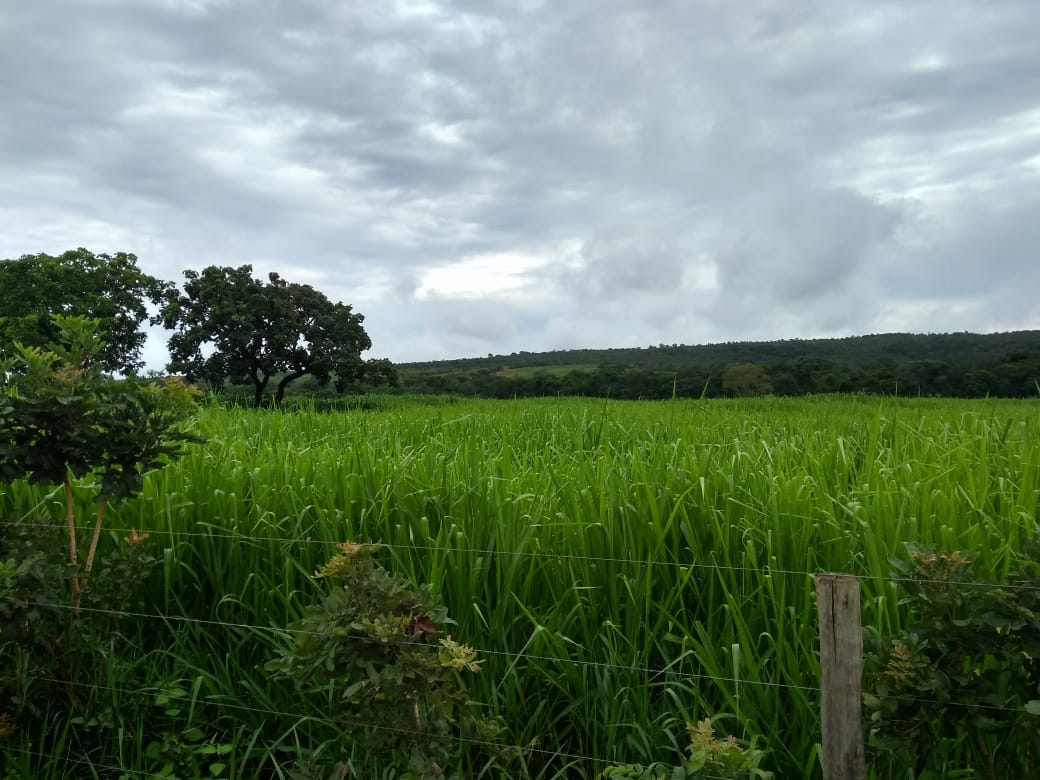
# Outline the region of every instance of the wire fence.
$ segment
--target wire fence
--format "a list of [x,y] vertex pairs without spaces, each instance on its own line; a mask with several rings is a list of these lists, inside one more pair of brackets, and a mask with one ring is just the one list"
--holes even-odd
[[[707,570],[736,572],[759,575],[785,575],[811,579],[824,571],[811,572],[769,566],[753,567],[702,561],[676,561],[611,557],[607,556],[586,556],[539,550],[516,550],[416,544],[399,544],[381,541],[369,543],[388,550],[452,553],[480,556],[509,556],[599,563],[615,565],[661,566],[684,570]],[[153,528],[145,533],[187,539],[197,538],[230,540],[235,542],[274,543],[288,546],[299,545],[318,545],[334,548],[345,540],[318,539],[310,537],[287,537],[226,533],[195,532]],[[1012,582],[1003,583],[973,580],[938,579],[918,576],[879,575],[855,571],[854,575],[860,580],[896,583],[917,583],[996,590],[1040,591],[1040,583]],[[112,534],[127,534],[140,533],[142,529],[106,526],[105,531]],[[67,525],[54,523],[33,523],[36,528],[67,529]],[[0,521],[0,527],[23,526],[20,522]]]
[[[551,750],[533,745],[518,745],[474,738],[463,735],[447,735],[421,731],[420,736],[454,742],[461,742],[497,751],[509,751],[521,755],[536,755],[551,759],[562,759],[600,766],[620,766],[621,762],[604,759],[600,757],[560,750]],[[255,707],[207,699],[204,704],[217,708],[287,719],[297,722],[309,719],[326,719],[326,715],[308,715],[261,707]],[[166,690],[160,686],[132,689],[36,676],[29,678],[39,682],[123,694],[157,695]],[[415,737],[417,731],[375,724],[359,719],[347,717],[340,713],[335,718],[337,723],[362,727],[402,736]],[[152,776],[152,773],[67,757],[62,757],[62,762],[142,776]],[[950,705],[968,706],[988,711],[1018,712],[1010,708],[989,705],[943,702]],[[8,748],[13,752],[49,759],[54,756],[20,748]],[[938,703],[933,700],[904,697],[894,697],[901,701],[912,703]],[[725,777],[709,774],[699,775],[714,780],[725,780]],[[624,728],[630,724],[613,724],[611,728]]]
[[[337,725],[355,726],[410,738],[420,737],[451,742],[460,742],[498,752],[510,752],[516,755],[528,756],[537,755],[549,760],[560,759],[594,765],[600,767],[621,766],[622,762],[610,760],[587,754],[541,748],[533,744],[518,745],[481,739],[461,734],[443,734],[398,728],[383,725],[337,713],[334,719]],[[313,715],[245,705],[222,701],[206,700],[205,705],[222,709],[287,719],[297,723],[309,720],[328,721],[328,713]],[[159,695],[166,689],[157,686],[145,688],[129,689],[92,683],[84,683],[47,677],[31,676],[25,679],[68,687],[80,687],[96,691],[103,691],[125,695],[131,694]],[[154,773],[131,769],[64,756],[60,762],[135,775],[152,777]],[[16,747],[6,747],[6,751],[46,759],[55,759],[53,755]],[[709,774],[700,775],[711,780],[726,780],[725,777]],[[624,728],[630,724],[616,724],[611,728]]]
[[[587,556],[539,550],[512,550],[375,542],[377,546],[404,553],[419,551],[478,556],[510,556],[591,562],[621,566],[666,566],[684,570],[696,569],[734,571],[756,576],[785,575],[810,579],[821,573],[778,568],[741,566],[699,561],[672,561],[601,556]],[[677,668],[677,664],[660,667],[644,666],[496,648],[475,647],[477,655],[627,672],[645,676],[648,680],[675,679],[716,682],[728,680],[717,675]],[[79,605],[80,611],[141,620],[153,620],[168,624],[193,625],[205,628],[285,636],[320,633],[292,626],[284,627],[153,612],[115,610]],[[174,540],[220,539],[238,543],[335,546],[341,541],[308,537],[289,537],[205,531],[155,530],[148,532]],[[515,751],[522,755],[608,766],[621,763],[581,753],[489,741],[461,735],[423,735],[459,741],[498,751]],[[910,582],[951,587],[1007,589],[1038,592],[1040,585],[1020,582],[1002,583],[858,574],[857,579],[897,583]],[[1021,709],[998,705],[921,697],[891,696],[892,701],[931,706],[958,707],[997,713],[1020,713]],[[252,713],[257,715],[298,720],[317,716],[207,699],[207,706]],[[774,680],[739,679],[740,685],[782,689],[818,695],[822,687]],[[60,759],[68,764],[136,776],[150,776],[145,772],[92,762],[88,759],[67,756]],[[44,683],[90,687],[96,690],[141,694],[156,693],[154,688],[124,689],[43,677],[32,678]],[[397,729],[337,715],[338,722],[415,736],[415,730]],[[27,605],[56,610],[73,610],[72,605],[32,602],[22,602]],[[54,756],[11,746],[8,751],[46,759]],[[36,528],[65,529],[64,523],[33,523]],[[133,528],[108,527],[110,534],[135,533]],[[0,521],[0,527],[21,526],[21,522]],[[575,653],[588,653],[588,648],[572,644]],[[417,647],[437,649],[438,645],[417,643]],[[631,724],[612,724],[608,728],[623,728]],[[360,635],[354,639],[371,639]]]
[[[292,626],[280,627],[172,615],[94,608],[80,605],[77,609],[70,605],[25,601],[24,605],[47,609],[105,614],[120,617],[153,620],[170,623],[188,624],[284,635],[304,635],[323,636],[321,632],[298,628]],[[472,647],[473,651],[482,656],[499,656],[637,673],[653,678],[662,677],[710,681],[719,681],[719,677],[707,674],[688,672],[671,668],[654,668],[562,657],[488,648]],[[820,692],[820,687],[740,678],[740,684],[814,692]],[[379,640],[359,633],[341,632],[339,636],[379,645]],[[438,650],[440,645],[417,643],[408,646],[423,649]],[[574,645],[575,649],[588,650],[580,645]]]
[[[608,669],[642,674],[652,678],[663,677],[718,682],[734,679],[701,673],[689,672],[667,667],[655,668],[505,650],[472,647],[476,655],[501,656],[517,659],[527,659],[567,665]],[[323,636],[321,632],[312,631],[291,626],[281,627],[172,615],[86,607],[80,606],[78,611],[139,619],[154,620],[166,623],[190,624],[213,628],[235,629],[283,636],[302,635]],[[960,702],[950,699],[933,699],[921,697],[891,696],[892,700],[908,703],[931,704],[1006,712],[1021,712],[1020,708],[1015,708],[972,702]],[[802,692],[821,693],[821,687],[790,683],[739,678],[739,684],[756,687],[779,688]],[[22,605],[62,611],[73,611],[72,605],[26,601]],[[380,641],[366,634],[343,632],[341,636],[378,645]],[[408,647],[433,651],[440,649],[438,644],[416,642]]]
[[[337,713],[334,718],[337,724],[369,728],[378,731],[409,737],[421,736],[450,742],[459,741],[500,751],[514,751],[525,754],[533,754],[609,765],[619,763],[587,755],[559,750],[551,750],[530,745],[522,746],[487,740],[456,734],[447,735],[434,732],[418,732],[414,729],[397,728],[379,724]],[[219,708],[289,719],[297,721],[327,719],[327,713],[320,716],[225,702],[208,700],[205,704]],[[163,689],[157,687],[133,689],[127,689],[89,683],[80,683],[53,678],[31,677],[37,681],[125,694],[160,694]],[[628,724],[619,724],[615,727],[622,727]]]

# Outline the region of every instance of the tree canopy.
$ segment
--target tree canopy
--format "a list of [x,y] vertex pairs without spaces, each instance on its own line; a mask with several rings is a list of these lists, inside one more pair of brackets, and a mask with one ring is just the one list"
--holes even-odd
[[170,283],[158,280],[139,270],[136,255],[120,252],[113,255],[93,253],[81,247],[54,257],[43,253],[0,261],[0,343],[42,347],[60,339],[61,334],[51,315],[79,315],[99,320],[98,334],[103,346],[95,358],[103,370],[133,374],[143,367],[141,352],[147,336],[140,327],[146,320],[157,324],[159,315],[149,318],[147,302],[159,305],[172,288]]
[[287,282],[273,272],[266,283],[253,277],[251,264],[234,267],[209,266],[200,272],[185,271],[184,294],[172,297],[164,312],[165,327],[176,330],[169,340],[170,370],[220,386],[225,379],[254,385],[254,406],[262,405],[266,388],[273,377],[279,377],[273,402],[280,404],[289,383],[305,375],[312,375],[320,386],[334,378],[339,391],[369,375],[392,380],[392,372],[387,373],[386,361],[372,361],[371,368],[360,356],[372,344],[362,324],[364,317],[347,304],[331,302],[324,294],[308,285]]

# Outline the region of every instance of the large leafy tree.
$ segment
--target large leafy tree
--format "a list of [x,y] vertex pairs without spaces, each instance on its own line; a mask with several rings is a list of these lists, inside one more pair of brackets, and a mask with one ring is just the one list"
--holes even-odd
[[322,386],[334,378],[338,390],[366,378],[389,379],[385,361],[364,362],[360,354],[372,346],[362,324],[364,318],[349,305],[331,302],[324,294],[308,285],[287,282],[273,272],[266,283],[253,277],[250,264],[237,267],[210,266],[201,271],[185,271],[184,293],[170,300],[164,313],[166,327],[177,331],[169,338],[170,370],[218,385],[225,380],[254,384],[254,406],[261,406],[271,378],[277,377],[274,403],[279,405],[290,382],[309,374]]
[[147,337],[141,326],[147,320],[154,324],[159,322],[159,315],[149,316],[148,303],[159,305],[173,288],[172,284],[154,278],[138,269],[136,255],[120,252],[113,255],[97,254],[81,248],[55,256],[41,253],[0,261],[0,344],[22,343],[26,346],[43,347],[60,339],[61,334],[52,315],[78,315],[99,320],[98,335],[103,345],[95,358],[102,370],[132,374],[142,368],[141,351]]

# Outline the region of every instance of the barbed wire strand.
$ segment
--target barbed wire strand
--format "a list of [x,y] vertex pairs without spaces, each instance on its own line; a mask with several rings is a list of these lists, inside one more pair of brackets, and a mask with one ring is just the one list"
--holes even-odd
[[[933,704],[1001,712],[1022,713],[1024,708],[989,704],[893,695],[888,695],[885,700],[919,704]],[[59,679],[27,675],[22,678],[57,684],[91,688],[98,690],[127,693],[131,694],[161,692],[159,687],[143,688],[128,690],[124,688],[63,680]],[[311,716],[262,710],[255,710],[239,705],[207,699],[205,703],[220,707],[225,706],[288,717],[311,718]],[[612,724],[608,728],[622,728],[628,724]],[[527,749],[504,744],[504,748]],[[716,680],[728,681],[732,678],[709,678]],[[805,690],[821,692],[821,688]],[[402,730],[409,734],[414,732]],[[621,763],[608,761],[606,763]]]
[[79,759],[66,755],[59,757],[52,755],[17,747],[5,746],[4,751],[60,761],[62,763],[86,766],[95,769],[108,770],[145,777],[156,777],[154,772],[145,771],[98,763],[84,759]]
[[[408,736],[420,736],[449,741],[458,741],[502,751],[510,751],[547,756],[550,760],[556,758],[617,766],[629,763],[582,754],[536,747],[532,745],[522,746],[479,739],[457,734],[440,734],[369,723],[361,720],[337,716],[332,721]],[[263,715],[268,715],[297,720],[329,720],[315,716],[217,701],[192,699],[191,701],[223,708]],[[79,683],[52,678],[28,677],[39,681],[62,685],[69,685],[130,694],[139,693],[159,693],[163,690],[159,687],[128,690],[111,686],[95,686],[89,683]],[[119,767],[91,764],[96,767],[123,771]],[[721,776],[703,775],[712,780],[726,780]],[[47,754],[20,751],[46,758]],[[614,724],[611,728],[621,728],[626,724]],[[136,774],[148,774],[137,770],[129,770]],[[69,759],[79,763],[91,763]]]
[[[487,556],[504,555],[614,564],[666,566],[681,569],[706,569],[763,575],[785,575],[801,577],[814,577],[820,574],[834,573],[847,574],[861,580],[900,583],[915,583],[1002,590],[1040,591],[1040,586],[1022,583],[1000,583],[872,574],[867,573],[851,574],[844,572],[807,571],[775,568],[770,566],[754,567],[717,563],[646,560],[600,556],[580,556],[571,554],[535,551],[451,547],[416,544],[400,544],[379,541],[365,543],[393,550],[412,550],[467,554]],[[308,538],[272,537],[241,534],[219,534],[161,529],[143,530],[134,528],[106,527],[109,533],[134,533],[138,532],[175,537],[216,539],[288,544],[318,544],[326,546],[335,546],[343,542]],[[67,525],[57,524],[33,523],[36,528],[66,529]],[[0,527],[24,526],[29,524],[0,520]]]
[[[613,669],[644,674],[653,677],[676,677],[688,679],[715,681],[722,679],[731,681],[735,678],[721,678],[701,673],[679,671],[668,668],[653,668],[528,653],[484,648],[471,648],[477,655],[500,656],[606,669]],[[80,605],[79,611],[126,617],[157,620],[264,632],[322,636],[322,632],[290,627],[263,626],[249,623],[238,623],[211,619],[87,607]],[[738,683],[764,687],[781,688],[811,692],[821,692],[819,687],[768,681],[760,681],[737,678]],[[74,609],[71,605],[24,601],[24,605],[69,611]],[[413,643],[409,647],[439,650],[441,645]],[[379,640],[360,634],[349,637],[379,645]]]

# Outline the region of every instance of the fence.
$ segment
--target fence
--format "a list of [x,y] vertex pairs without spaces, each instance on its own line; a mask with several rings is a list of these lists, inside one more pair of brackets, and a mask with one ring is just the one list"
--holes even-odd
[[[814,574],[819,624],[820,686],[816,688],[779,683],[754,683],[819,692],[821,700],[821,760],[824,780],[864,780],[866,775],[862,717],[862,692],[863,650],[859,580],[851,574]],[[173,615],[92,609],[83,606],[82,611],[93,611],[140,619],[156,619],[170,623],[182,623],[257,631],[293,632],[299,630]],[[609,764],[600,757],[531,746],[509,745],[466,737],[466,742],[583,762]],[[669,673],[692,679],[715,679],[709,675],[571,659],[567,663],[629,670],[653,676]],[[557,662],[559,658],[492,648],[475,648],[479,655],[534,659]],[[243,706],[225,702],[219,706],[284,718],[297,718],[300,714]],[[99,769],[119,771],[126,775],[150,776],[148,773],[69,758],[65,761],[74,765],[83,764]],[[626,559],[595,558],[538,552],[513,551],[512,555],[575,558],[621,563]],[[40,677],[39,681],[70,686],[82,685],[114,692],[116,688]],[[327,543],[311,539],[286,539],[255,537],[266,542],[301,543]],[[45,758],[49,756],[20,748],[8,748],[12,751]],[[719,568],[719,564],[688,564],[708,568]],[[110,528],[109,532],[129,532],[133,529]],[[982,583],[972,583],[979,587],[1006,587]],[[50,608],[73,609],[65,606],[50,604]],[[758,570],[739,567],[728,567],[750,572]],[[228,538],[241,539],[239,534],[227,534]],[[808,573],[788,571],[783,573],[804,575]],[[0,527],[15,524],[0,521]],[[486,550],[473,552],[504,552]],[[678,565],[664,561],[663,565]],[[367,725],[359,719],[357,725]]]

